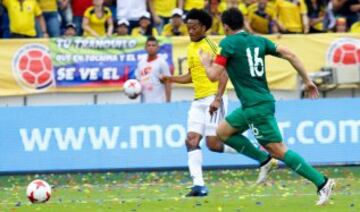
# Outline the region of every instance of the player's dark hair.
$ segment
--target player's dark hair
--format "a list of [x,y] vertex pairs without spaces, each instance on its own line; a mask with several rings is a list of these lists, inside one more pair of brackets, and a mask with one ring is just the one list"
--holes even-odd
[[149,41],[154,41],[154,42],[158,43],[158,40],[153,36],[149,36],[146,41],[146,43],[151,42]]
[[212,19],[210,15],[204,10],[198,9],[194,9],[190,10],[186,17],[185,21],[187,22],[190,19],[198,20],[200,23],[206,27],[206,30],[210,29],[212,25]]
[[244,19],[243,15],[239,9],[235,8],[231,8],[223,12],[221,19],[223,23],[224,24],[228,25],[232,30],[239,30],[243,28],[244,26]]

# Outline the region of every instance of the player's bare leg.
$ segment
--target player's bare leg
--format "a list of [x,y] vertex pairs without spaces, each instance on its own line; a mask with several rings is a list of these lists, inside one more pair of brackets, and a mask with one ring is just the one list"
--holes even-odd
[[279,142],[280,143],[270,143],[264,146],[270,154],[274,157],[278,159],[283,161],[283,162],[297,173],[312,182],[316,185],[318,189],[319,199],[316,205],[322,205],[326,203],[329,199],[331,195],[335,183],[333,179],[328,179],[309,164],[299,155],[293,151],[288,149],[283,143]]
[[260,170],[258,179],[256,183],[263,183],[266,179],[270,172],[273,168],[274,161],[269,154],[257,148],[244,136],[240,134],[239,130],[229,125],[226,121],[222,121],[219,125],[217,129],[217,133],[219,138],[225,142],[225,144],[233,148],[239,153],[243,154],[259,162],[260,166]]
[[206,139],[206,144],[209,150],[214,152],[223,153],[230,153],[237,154],[238,152],[234,149],[231,147],[225,144],[221,141],[219,137],[215,136],[207,136]]
[[188,153],[188,165],[191,177],[192,177],[193,181],[193,185],[190,192],[186,195],[187,197],[200,196],[207,196],[208,192],[207,187],[206,189],[205,185],[202,172],[202,165],[203,159],[201,150],[199,144],[202,137],[200,134],[193,132],[189,132],[187,135],[186,141],[186,145]]

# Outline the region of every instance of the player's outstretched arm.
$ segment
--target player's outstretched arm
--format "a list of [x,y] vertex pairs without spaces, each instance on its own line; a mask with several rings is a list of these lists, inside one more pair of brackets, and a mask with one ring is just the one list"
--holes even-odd
[[175,76],[168,76],[162,75],[160,76],[160,80],[165,83],[166,82],[172,83],[187,84],[192,82],[192,78],[190,72],[188,73],[183,75]]
[[312,81],[307,74],[306,70],[303,64],[299,58],[291,51],[287,48],[282,46],[277,46],[276,50],[280,57],[289,61],[290,63],[300,75],[305,85],[305,90],[309,98],[317,98],[319,95],[317,87]]

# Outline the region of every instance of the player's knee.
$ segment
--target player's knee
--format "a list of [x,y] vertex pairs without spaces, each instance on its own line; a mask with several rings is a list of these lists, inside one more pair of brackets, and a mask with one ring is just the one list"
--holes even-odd
[[218,128],[216,131],[217,137],[220,139],[218,140],[224,141],[228,138],[222,129]]
[[185,144],[186,143],[187,150],[190,151],[197,149],[201,148],[199,146],[200,139],[199,136],[195,135],[197,134],[189,133],[187,136],[186,140]]
[[283,160],[286,152],[287,150],[286,146],[282,143],[273,143],[266,146],[265,147],[268,152],[269,152],[272,157],[281,160]]
[[218,138],[207,138],[206,140],[206,144],[209,150],[215,152],[223,152],[224,145],[222,141]]

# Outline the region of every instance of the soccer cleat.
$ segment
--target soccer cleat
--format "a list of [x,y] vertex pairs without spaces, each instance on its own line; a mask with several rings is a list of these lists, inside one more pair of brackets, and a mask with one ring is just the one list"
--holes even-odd
[[191,191],[187,194],[186,193],[186,197],[200,197],[207,196],[208,194],[208,188],[206,186],[202,186],[194,185],[195,186],[191,187]]
[[261,184],[265,182],[268,176],[271,171],[278,167],[278,162],[277,160],[272,158],[265,164],[260,167],[260,170],[258,178],[256,182],[256,185]]
[[324,205],[329,199],[332,193],[332,191],[335,185],[335,181],[332,179],[328,179],[325,185],[318,191],[319,199],[316,205],[321,206],[319,205]]

